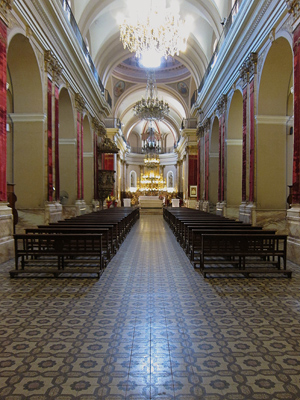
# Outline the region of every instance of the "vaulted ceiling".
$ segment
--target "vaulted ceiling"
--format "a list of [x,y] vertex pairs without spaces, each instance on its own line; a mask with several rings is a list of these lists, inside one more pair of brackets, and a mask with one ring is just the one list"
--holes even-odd
[[[146,70],[140,66],[132,53],[123,48],[120,38],[118,22],[121,16],[128,16],[128,5],[131,1],[121,0],[70,0],[72,11],[76,19],[82,34],[85,39],[97,70],[105,86],[109,91],[113,99],[113,118],[120,118],[124,126],[123,130],[125,137],[129,137],[131,131],[141,134],[144,128],[143,124],[134,117],[132,107],[145,93],[146,85]],[[214,47],[222,32],[221,21],[228,16],[234,2],[233,0],[179,0],[180,14],[182,19],[192,21],[189,25],[190,31],[186,51],[181,53],[173,59],[169,58],[161,67],[156,70],[156,78],[159,96],[169,103],[171,111],[167,120],[160,124],[162,131],[171,132],[177,141],[179,135],[179,131],[182,119],[189,117],[190,99],[194,90],[198,87],[213,53]],[[167,5],[171,6],[171,0],[167,1]]]

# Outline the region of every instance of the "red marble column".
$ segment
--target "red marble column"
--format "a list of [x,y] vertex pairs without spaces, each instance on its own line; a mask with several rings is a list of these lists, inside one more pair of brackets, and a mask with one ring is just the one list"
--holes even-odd
[[0,20],[0,201],[7,202],[7,186],[6,175],[7,153],[7,147],[6,124],[6,113],[7,109],[6,100],[6,78],[7,60],[6,56],[7,38],[7,28],[3,21]]
[[78,110],[77,113],[77,200],[81,200],[81,164],[80,166],[81,160],[81,153],[80,149],[81,145],[81,114]]
[[205,136],[205,200],[208,201],[209,199],[209,132],[207,132]]
[[242,201],[245,202],[246,200],[246,186],[247,166],[247,85],[243,90],[243,140],[242,161]]
[[58,86],[55,86],[55,200],[59,202],[60,194],[60,184],[59,165],[59,90]]
[[81,114],[81,145],[80,154],[81,168],[80,172],[81,176],[81,200],[85,199],[84,198],[84,171],[83,154],[83,142],[84,138],[83,131],[83,114]]
[[201,174],[200,167],[200,162],[201,152],[201,148],[200,139],[198,143],[197,156],[197,201],[201,200],[200,199],[200,172]]
[[253,78],[249,85],[250,87],[250,100],[249,98],[250,106],[250,149],[249,170],[249,200],[250,202],[254,202],[254,182],[255,154],[255,131],[254,110],[254,80]]
[[292,199],[292,204],[300,204],[300,24],[295,30],[293,39],[294,61],[294,146],[293,169],[293,176]]
[[98,153],[97,138],[97,134],[98,133],[94,132],[94,199],[97,200],[98,198]]
[[47,137],[48,140],[47,145],[47,152],[48,172],[48,200],[49,202],[53,201],[53,163],[52,134],[52,82],[50,78],[48,78],[47,97],[47,130],[48,134]]
[[219,120],[219,157],[218,176],[218,202],[221,202],[221,193],[222,175],[222,117],[220,117]]

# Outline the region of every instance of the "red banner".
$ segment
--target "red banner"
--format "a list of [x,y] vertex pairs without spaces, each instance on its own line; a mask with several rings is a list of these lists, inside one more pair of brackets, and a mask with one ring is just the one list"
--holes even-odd
[[7,153],[7,148],[6,115],[7,110],[6,97],[6,80],[7,60],[6,56],[7,38],[7,28],[5,24],[0,20],[0,52],[1,56],[0,67],[0,201],[7,202],[7,186],[6,175]]

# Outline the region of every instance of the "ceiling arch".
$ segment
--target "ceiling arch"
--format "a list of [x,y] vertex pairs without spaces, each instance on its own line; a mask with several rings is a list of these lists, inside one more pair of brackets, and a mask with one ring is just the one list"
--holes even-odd
[[[104,85],[112,95],[113,100],[112,117],[121,119],[123,126],[123,132],[126,138],[133,129],[140,125],[140,121],[134,116],[133,107],[136,102],[145,96],[146,86],[146,75],[143,68],[128,61],[134,55],[124,48],[120,40],[118,19],[120,15],[128,16],[128,0],[71,0],[72,10],[84,39],[88,42],[89,50],[99,75]],[[181,123],[184,118],[189,118],[189,99],[192,93],[199,85],[212,56],[214,49],[214,44],[219,38],[222,32],[221,20],[229,15],[233,0],[178,0],[181,18],[187,20],[192,17],[186,51],[174,57],[174,65],[163,65],[156,71],[156,79],[159,97],[170,104],[170,113],[163,123],[164,128],[172,132],[175,139],[179,139]],[[118,98],[114,98],[114,85],[119,79],[125,82],[126,90]],[[176,90],[178,82],[184,82],[188,89],[189,98],[185,98]],[[173,0],[166,0],[167,6],[171,6]]]

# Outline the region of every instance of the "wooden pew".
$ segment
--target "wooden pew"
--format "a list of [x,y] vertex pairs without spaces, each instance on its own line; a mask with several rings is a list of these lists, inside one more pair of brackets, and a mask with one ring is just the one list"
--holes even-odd
[[[246,277],[248,277],[253,274],[257,275],[264,274],[280,274],[290,278],[293,272],[286,270],[286,259],[287,235],[259,234],[228,234],[220,233],[218,234],[202,234],[201,250],[200,255],[200,268],[204,276],[220,274],[241,274]],[[206,267],[213,264],[219,264],[215,266]],[[224,268],[224,264],[229,266]]]
[[58,224],[49,226],[47,225],[36,228],[29,228],[25,229],[25,234],[102,234],[102,250],[104,267],[106,267],[109,262],[114,255],[115,254],[114,249],[113,236],[111,227],[102,227],[92,228],[84,226],[64,225],[62,227]]
[[53,274],[56,278],[63,273],[96,273],[98,279],[104,270],[102,251],[102,234],[52,234],[14,234],[15,246],[15,270],[10,271],[10,276],[15,277],[19,275],[38,273]]

